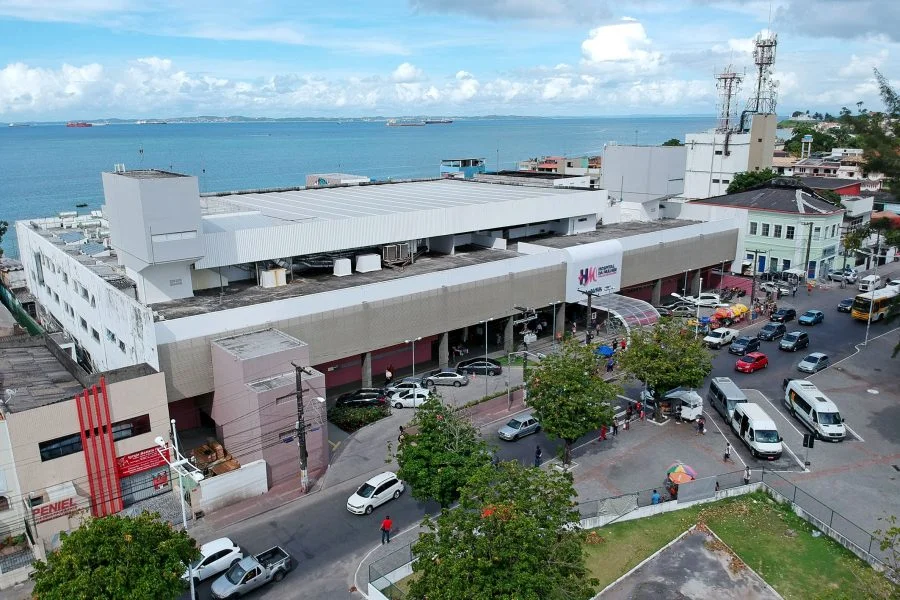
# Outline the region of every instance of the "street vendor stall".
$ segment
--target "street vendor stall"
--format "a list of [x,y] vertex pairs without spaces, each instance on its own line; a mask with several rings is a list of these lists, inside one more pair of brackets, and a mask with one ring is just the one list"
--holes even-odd
[[682,463],[674,463],[667,469],[664,485],[673,500],[677,499],[679,485],[691,481],[695,480],[697,475],[695,470],[689,466]]

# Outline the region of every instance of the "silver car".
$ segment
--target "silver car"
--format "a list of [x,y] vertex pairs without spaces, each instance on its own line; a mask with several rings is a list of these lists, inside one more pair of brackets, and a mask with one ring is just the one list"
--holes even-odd
[[808,373],[815,373],[825,368],[829,365],[829,358],[826,354],[819,352],[813,352],[804,358],[797,366],[798,370]]
[[540,423],[529,413],[512,418],[509,422],[498,430],[498,434],[501,439],[509,441],[514,441],[522,437],[538,432],[540,429]]
[[429,386],[434,386],[441,385],[458,387],[466,385],[469,383],[469,379],[467,375],[451,370],[440,370],[425,378],[424,383]]

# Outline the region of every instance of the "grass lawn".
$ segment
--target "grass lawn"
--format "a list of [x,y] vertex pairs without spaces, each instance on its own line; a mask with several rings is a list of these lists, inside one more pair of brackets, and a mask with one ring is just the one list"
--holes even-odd
[[[600,580],[599,589],[603,588],[696,523],[704,523],[734,550],[736,554],[786,599],[831,598],[897,598],[898,590],[866,564],[836,542],[823,535],[817,538],[812,537],[813,528],[789,509],[771,500],[762,492],[643,519],[616,524],[593,531],[603,539],[598,543],[586,543],[586,562],[592,576]],[[793,530],[796,535],[789,535],[787,530]]]

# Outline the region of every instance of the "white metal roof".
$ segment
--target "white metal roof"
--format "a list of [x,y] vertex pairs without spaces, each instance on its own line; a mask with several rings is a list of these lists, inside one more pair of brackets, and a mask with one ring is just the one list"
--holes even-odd
[[490,204],[550,195],[571,195],[574,190],[539,188],[524,186],[500,185],[444,179],[435,180],[343,187],[239,194],[204,198],[210,212],[222,212],[222,208],[247,211],[256,211],[274,218],[297,222],[312,220],[336,220],[438,209],[452,207]]

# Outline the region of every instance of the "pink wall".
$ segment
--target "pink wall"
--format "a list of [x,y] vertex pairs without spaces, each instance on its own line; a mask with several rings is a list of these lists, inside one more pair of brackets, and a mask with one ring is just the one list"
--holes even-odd
[[168,407],[170,419],[175,419],[179,430],[192,429],[200,427],[199,411],[195,404],[193,397],[169,403]]
[[[405,370],[411,368],[413,360],[412,344],[400,344],[373,351],[371,363],[373,384],[383,381],[384,373],[388,366],[393,366],[395,370]],[[362,381],[362,356],[352,356],[314,366],[316,369],[324,373],[328,389]],[[416,342],[415,360],[417,365],[430,362],[432,358],[432,346],[439,336],[426,336]]]

